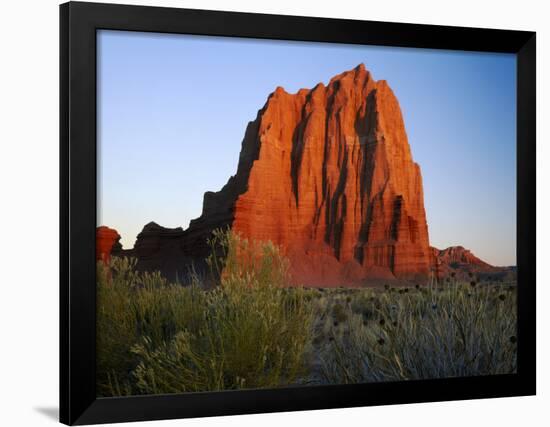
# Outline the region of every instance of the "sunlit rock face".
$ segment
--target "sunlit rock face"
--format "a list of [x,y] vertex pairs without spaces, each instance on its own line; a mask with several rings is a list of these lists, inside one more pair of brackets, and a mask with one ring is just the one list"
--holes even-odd
[[371,279],[409,279],[428,276],[433,256],[429,244],[420,167],[413,161],[398,101],[386,81],[375,81],[362,64],[354,69],[335,76],[326,86],[322,84],[290,94],[279,87],[272,93],[254,121],[249,123],[243,140],[237,172],[218,193],[205,193],[202,216],[192,222],[181,238],[183,251],[189,255],[203,255],[207,252],[206,239],[214,228],[228,226],[246,238],[264,241],[269,240],[280,246],[290,260],[293,284],[328,286],[360,284]]
[[110,264],[111,254],[115,254],[119,252],[122,248],[120,241],[121,237],[117,231],[111,228],[104,226],[99,226],[96,230],[96,261],[101,261],[108,265]]

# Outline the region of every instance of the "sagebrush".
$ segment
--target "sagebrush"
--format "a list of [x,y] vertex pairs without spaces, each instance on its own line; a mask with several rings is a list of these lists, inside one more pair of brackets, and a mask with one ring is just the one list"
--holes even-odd
[[101,395],[114,395],[144,393],[167,393],[281,386],[295,383],[304,374],[310,347],[312,316],[311,305],[306,302],[305,291],[297,289],[290,293],[283,288],[287,273],[287,262],[280,254],[278,248],[269,243],[254,244],[232,233],[217,231],[212,240],[213,255],[207,261],[219,279],[219,286],[205,291],[196,279],[187,287],[169,284],[158,274],[136,273],[134,260],[114,258],[109,269],[100,266],[98,289],[98,388]]

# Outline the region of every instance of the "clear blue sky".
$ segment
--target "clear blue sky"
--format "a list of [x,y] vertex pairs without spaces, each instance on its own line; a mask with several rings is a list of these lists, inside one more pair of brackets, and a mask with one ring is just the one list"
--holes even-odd
[[132,247],[136,236],[146,223],[153,220],[166,227],[188,226],[189,220],[200,216],[204,191],[218,191],[236,171],[240,146],[247,123],[252,120],[276,86],[282,86],[289,92],[312,87],[319,82],[327,83],[332,76],[363,63],[376,80],[387,80],[400,102],[414,159],[421,165],[431,245],[442,248],[457,244],[467,247],[480,257],[496,265],[514,265],[516,261],[516,159],[515,144],[516,128],[515,55],[345,45],[108,31],[99,31],[98,41],[98,222],[120,231],[124,248]]

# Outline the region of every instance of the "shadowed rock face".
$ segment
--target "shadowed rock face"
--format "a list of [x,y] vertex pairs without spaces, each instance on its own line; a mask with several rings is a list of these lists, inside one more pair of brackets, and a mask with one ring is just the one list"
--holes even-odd
[[409,278],[428,275],[432,253],[429,247],[420,168],[412,158],[398,101],[385,81],[375,82],[362,64],[356,68],[334,77],[327,86],[319,84],[311,90],[303,89],[294,94],[289,94],[279,87],[270,96],[255,120],[248,125],[242,145],[237,174],[217,193],[205,193],[202,216],[191,222],[183,237],[183,251],[189,255],[206,256],[206,239],[214,228],[228,226],[250,239],[272,241],[281,247],[291,261],[291,272],[295,283],[314,285],[330,285],[355,284],[368,279]]
[[133,249],[120,250],[112,255],[118,255],[132,257],[137,259],[137,263],[136,267],[138,271],[148,271],[149,272],[160,271],[164,277],[173,282],[188,283],[191,273],[194,272],[200,273],[205,271],[206,266],[204,256],[199,257],[195,254],[190,255],[184,251],[185,238],[184,240],[185,232],[181,227],[173,228],[169,228],[163,227],[154,222],[148,222],[138,235]]

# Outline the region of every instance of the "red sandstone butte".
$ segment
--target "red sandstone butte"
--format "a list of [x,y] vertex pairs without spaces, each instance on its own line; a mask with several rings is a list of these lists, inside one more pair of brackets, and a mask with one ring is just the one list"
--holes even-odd
[[398,100],[385,80],[375,81],[362,64],[354,69],[335,76],[326,86],[321,83],[311,89],[302,89],[291,95],[280,86],[272,93],[254,121],[249,123],[243,140],[237,172],[218,193],[205,193],[202,216],[193,221],[184,233],[183,250],[188,253],[205,251],[204,241],[215,227],[228,226],[247,238],[262,241],[270,240],[281,247],[290,260],[293,282],[298,284],[324,286],[353,285],[372,279],[409,279],[428,276],[433,256],[429,244],[420,167],[413,161]]
[[108,265],[110,262],[111,253],[117,250],[121,247],[119,242],[121,237],[117,231],[108,227],[104,226],[99,226],[96,230],[96,261],[101,261]]

